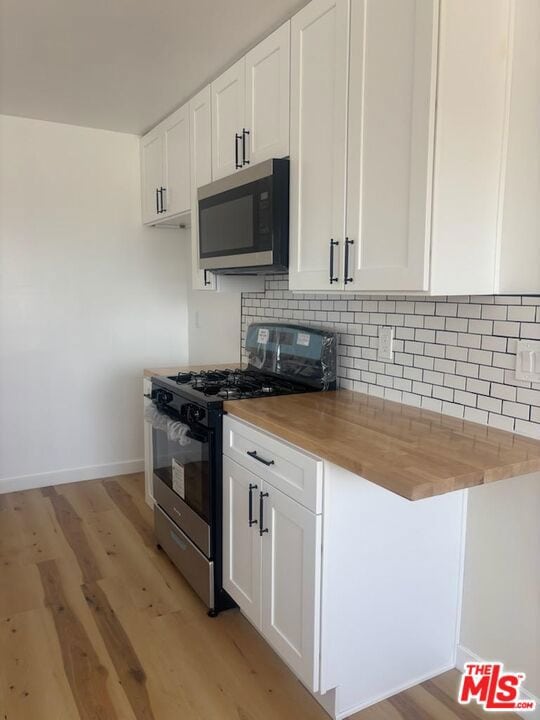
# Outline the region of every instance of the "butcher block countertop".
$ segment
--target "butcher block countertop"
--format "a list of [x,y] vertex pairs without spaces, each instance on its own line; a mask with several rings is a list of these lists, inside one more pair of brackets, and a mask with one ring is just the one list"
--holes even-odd
[[227,412],[345,469],[410,500],[417,500],[533,472],[540,471],[540,441],[479,424],[346,390],[224,402],[224,407]]

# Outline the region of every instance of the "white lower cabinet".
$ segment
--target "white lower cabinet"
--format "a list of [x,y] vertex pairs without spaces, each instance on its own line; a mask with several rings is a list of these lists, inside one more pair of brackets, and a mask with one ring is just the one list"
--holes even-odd
[[321,516],[313,513],[231,459],[224,457],[223,585],[245,614],[303,682],[313,691],[318,690],[319,674],[319,612],[321,545]]
[[[224,556],[223,585],[239,608],[333,718],[344,718],[455,666],[463,567],[463,532],[466,508],[466,491],[450,493],[413,503],[355,474],[322,460],[254,426],[227,415],[224,419]],[[322,503],[306,507],[318,493],[308,493],[309,484],[322,486]],[[300,502],[289,496],[289,489],[300,483]],[[301,476],[294,469],[302,466]]]
[[263,500],[262,571],[262,634],[293,670],[299,679],[315,692],[319,686],[319,663],[320,611],[319,604],[321,589],[321,515],[316,515],[269,484],[263,482]]
[[255,506],[258,501],[262,482],[232,460],[225,457],[223,463],[223,583],[226,590],[242,609],[243,613],[259,628],[261,624],[261,579],[262,575],[261,558],[261,544],[257,519],[250,523],[251,514],[255,518],[257,513]]

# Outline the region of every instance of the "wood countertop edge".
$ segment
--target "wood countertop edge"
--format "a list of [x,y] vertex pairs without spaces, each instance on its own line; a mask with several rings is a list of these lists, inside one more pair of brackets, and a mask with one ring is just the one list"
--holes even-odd
[[[311,439],[305,433],[267,417],[261,416],[261,412],[248,402],[226,401],[223,406],[227,413],[318,457],[380,486],[410,501],[416,501],[523,475],[540,471],[540,442],[528,437],[430,411],[423,411],[419,414],[419,409],[396,402],[384,401],[394,410],[403,408],[405,418],[410,420],[435,419],[440,415],[441,427],[433,426],[433,438],[448,432],[459,434],[468,428],[474,432],[467,440],[477,442],[474,433],[478,433],[478,443],[488,440],[490,430],[498,438],[507,436],[510,453],[512,439],[522,441],[524,447],[529,446],[538,452],[538,457],[528,457],[511,460],[504,464],[491,466],[489,461],[479,467],[464,463],[463,471],[445,477],[421,478],[413,484],[398,470],[393,481],[388,478],[388,469],[384,468],[386,461],[382,456],[379,468],[374,468],[372,463],[355,460],[327,447],[322,453],[319,439]],[[320,408],[309,407],[309,412],[328,417],[329,421],[335,420],[335,415]],[[344,418],[342,422],[355,426],[354,420]],[[363,431],[377,433],[373,428],[366,427]],[[421,453],[412,442],[411,451]],[[378,411],[383,411],[382,400]],[[298,399],[309,396],[293,396]]]

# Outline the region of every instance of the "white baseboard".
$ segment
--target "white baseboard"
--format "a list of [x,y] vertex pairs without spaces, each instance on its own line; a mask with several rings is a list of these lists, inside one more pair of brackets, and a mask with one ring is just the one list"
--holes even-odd
[[[357,706],[351,707],[346,710],[341,710],[336,713],[336,720],[344,720],[350,716],[365,709],[418,685],[436,677],[454,668],[453,664],[448,664],[434,671],[417,678],[395,688],[390,691],[379,696],[374,697],[369,700],[362,703]],[[339,685],[337,691],[338,703],[339,701]]]
[[[464,671],[465,663],[475,662],[481,664],[487,661],[462,645],[458,645],[456,655],[456,668],[462,672]],[[534,695],[523,686],[521,689],[521,695],[524,700],[530,700],[536,702],[536,709],[533,711],[514,711],[514,713],[525,720],[540,720],[540,699]],[[509,670],[516,672],[522,671],[522,668],[516,668],[510,667]],[[499,657],[494,659],[498,661]],[[497,712],[492,714],[496,716]]]
[[0,478],[0,494],[55,485],[109,477],[144,471],[144,459],[130,460],[108,464],[82,467],[8,478]]

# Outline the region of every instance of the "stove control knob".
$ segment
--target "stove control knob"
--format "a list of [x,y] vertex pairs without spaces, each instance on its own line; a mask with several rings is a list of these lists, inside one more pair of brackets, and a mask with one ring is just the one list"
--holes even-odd
[[190,405],[188,409],[187,414],[188,421],[195,422],[200,422],[205,416],[205,410],[197,405]]
[[156,399],[159,404],[166,404],[170,403],[173,399],[173,394],[168,391],[159,389],[156,393]]

